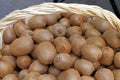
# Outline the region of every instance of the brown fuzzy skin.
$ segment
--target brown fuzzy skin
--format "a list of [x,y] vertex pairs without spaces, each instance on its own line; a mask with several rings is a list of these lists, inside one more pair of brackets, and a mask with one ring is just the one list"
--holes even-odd
[[72,65],[72,59],[71,55],[64,53],[59,53],[59,55],[58,53],[54,59],[54,66],[57,68],[62,70],[70,68]]
[[40,74],[39,72],[31,72],[25,76],[23,80],[37,80],[37,79]]
[[15,76],[17,75],[11,74],[9,74],[5,76],[2,80],[17,80],[19,79]]
[[1,50],[1,53],[4,57],[4,55],[11,56],[12,56],[12,53],[10,49],[10,45],[4,45]]
[[46,18],[42,15],[38,15],[34,16],[30,19],[28,21],[28,25],[30,28],[31,29],[38,29],[45,28],[47,23]]
[[68,42],[67,38],[63,37],[57,37],[54,42],[54,44],[58,53],[70,53],[71,51],[71,45],[69,41]]
[[38,44],[43,41],[48,41],[53,42],[54,41],[54,37],[53,36],[48,30],[44,29],[38,29],[34,30],[33,34],[33,38],[36,43]]
[[17,38],[11,45],[10,43],[10,49],[13,55],[16,56],[22,56],[28,54],[33,50],[34,44],[32,39],[28,37],[19,37],[21,38]]
[[116,69],[112,71],[114,76],[114,80],[120,80],[120,69]]
[[85,34],[86,38],[93,37],[95,36],[102,37],[101,33],[96,29],[90,29],[88,30],[87,30]]
[[81,80],[95,80],[94,77],[88,76],[81,76]]
[[84,58],[90,61],[94,62],[100,60],[102,56],[102,52],[101,49],[96,46],[92,44],[87,44],[83,46],[81,50],[81,53]]
[[15,23],[13,28],[17,36],[20,37],[21,33],[22,33],[29,28],[28,27],[26,24],[25,24],[19,21],[20,22]]
[[116,52],[118,53],[115,53],[114,60],[114,65],[118,68],[120,68],[120,52]]
[[67,30],[66,36],[69,37],[73,35],[73,34],[77,34],[81,35],[82,33],[81,28],[78,26],[71,26],[73,27],[69,27]]
[[59,22],[67,28],[71,27],[70,26],[69,19],[66,18],[62,18]]
[[111,70],[110,70],[106,68],[100,68],[102,69],[98,69],[95,74],[95,80],[114,80],[114,76]]
[[5,29],[3,33],[3,37],[4,43],[9,44],[13,42],[16,38],[16,35],[13,29],[13,28],[8,27],[6,28]]
[[57,23],[57,19],[58,19],[56,14],[45,14],[44,16],[46,19],[47,25],[52,25],[56,23]]
[[83,45],[87,44],[87,41],[81,36],[76,34],[70,37],[71,39],[70,41],[71,43],[73,55],[74,54],[78,56],[81,56],[81,49]]
[[90,61],[84,59],[80,59],[76,61],[74,67],[74,68],[79,71],[80,74],[89,76],[89,75],[93,74],[92,73],[95,69],[93,65]]
[[106,44],[103,38],[96,36],[92,37],[87,38],[87,40],[86,40],[88,44],[93,44],[98,47],[101,48],[105,46]]
[[27,69],[22,69],[18,74],[18,76],[19,80],[23,80],[25,76],[29,74],[29,70]]
[[80,75],[78,71],[72,68],[68,69],[60,73],[59,77],[58,75],[58,80],[81,80]]
[[102,51],[102,56],[100,60],[100,63],[104,65],[108,65],[108,66],[112,64],[113,62],[114,57],[114,53],[113,49],[107,46],[106,46],[101,49]]
[[81,24],[82,23],[83,23],[82,15],[77,14],[73,14],[70,18],[69,21],[72,26],[80,26]]
[[115,48],[119,48],[120,46],[120,40],[118,31],[113,29],[109,29],[111,30],[108,30],[103,33],[103,37],[110,47]]
[[38,76],[37,80],[56,80],[58,79],[54,76],[50,74],[44,74],[39,76]]
[[39,62],[39,60],[35,60],[30,64],[29,69],[30,73],[32,71],[38,72],[42,74],[47,72],[48,68],[48,66],[44,65]]
[[47,41],[43,41],[45,42],[41,42],[35,49],[35,53],[37,54],[38,60],[39,60],[41,64],[47,65],[52,63],[57,53],[57,52],[53,44]]
[[25,56],[21,56],[17,57],[16,64],[17,62],[17,66],[21,69],[25,69],[28,68],[28,67],[31,63],[31,58],[27,55],[23,55]]
[[52,64],[49,68],[48,73],[53,75],[57,77],[61,72],[61,70],[60,70],[53,65]]
[[14,73],[13,72],[13,68],[11,64],[5,61],[2,61],[1,59],[0,64],[0,77],[2,78],[7,75],[10,74]]

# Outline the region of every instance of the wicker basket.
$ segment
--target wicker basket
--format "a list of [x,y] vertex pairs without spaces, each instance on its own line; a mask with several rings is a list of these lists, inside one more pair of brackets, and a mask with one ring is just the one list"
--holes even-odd
[[2,32],[3,32],[5,27],[12,26],[13,23],[21,19],[26,19],[26,20],[35,15],[42,14],[48,14],[56,12],[67,12],[79,14],[95,15],[99,16],[105,19],[111,24],[113,28],[118,29],[116,30],[120,31],[120,21],[115,15],[115,14],[109,11],[97,6],[93,5],[77,4],[75,4],[71,3],[73,4],[59,3],[42,3],[44,4],[36,5],[32,6],[22,10],[16,10],[12,12],[8,15],[2,19],[0,21],[0,31],[1,29],[0,36],[0,49],[2,46],[2,42],[3,44],[2,37]]

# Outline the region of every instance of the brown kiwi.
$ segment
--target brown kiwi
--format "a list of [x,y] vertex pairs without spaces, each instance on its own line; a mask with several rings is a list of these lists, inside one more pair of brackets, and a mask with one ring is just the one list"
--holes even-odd
[[112,27],[109,22],[102,18],[97,16],[90,16],[89,18],[88,16],[87,22],[88,22],[94,26],[95,26],[96,29],[103,33],[104,32],[110,29],[112,29]]
[[70,68],[72,65],[72,59],[71,55],[64,53],[59,53],[59,55],[58,53],[54,59],[54,66],[57,68],[62,70]]
[[60,23],[66,27],[67,28],[71,27],[70,26],[69,19],[65,18],[63,18],[58,22]]
[[73,34],[77,34],[81,35],[82,33],[81,28],[78,26],[74,26],[70,27],[67,29],[66,36],[69,37],[73,35]]
[[100,68],[102,69],[98,69],[95,74],[95,80],[114,80],[114,76],[111,70],[110,70],[106,68]]
[[106,44],[103,38],[96,36],[92,37],[87,38],[87,40],[86,40],[88,44],[93,44],[98,47],[101,48],[105,46]]
[[108,66],[112,64],[113,62],[114,57],[114,53],[113,49],[107,46],[106,46],[101,49],[102,53],[102,56],[100,60],[100,63],[104,65],[108,65]]
[[92,44],[87,44],[83,46],[81,50],[81,53],[84,58],[90,61],[94,62],[100,60],[102,56],[102,52],[101,49],[96,46]]
[[59,74],[61,75],[58,76],[58,80],[81,80],[81,79],[80,75],[78,71],[72,68],[68,68],[70,69],[65,70]]
[[57,77],[61,72],[61,70],[60,70],[53,65],[52,64],[49,68],[48,73],[53,75]]
[[36,29],[35,31],[34,29],[33,37],[34,41],[38,44],[43,41],[48,41],[53,42],[54,40],[53,36],[48,30],[44,29]]
[[110,47],[115,48],[119,48],[120,46],[120,41],[119,34],[117,30],[111,29],[112,30],[108,30],[104,32],[103,37]]
[[11,56],[12,54],[11,50],[10,49],[10,45],[4,45],[1,50],[1,54],[4,56],[5,55]]
[[98,37],[102,37],[101,33],[96,29],[90,29],[88,30],[87,30],[85,34],[86,38],[98,36]]
[[0,64],[0,77],[2,78],[7,75],[10,74],[14,73],[13,72],[13,68],[11,64],[5,61],[2,61],[1,59]]
[[18,74],[18,78],[19,80],[23,80],[25,76],[29,74],[29,70],[27,69],[22,69]]
[[30,19],[28,21],[28,26],[30,26],[30,29],[38,29],[45,28],[47,23],[45,16],[41,15],[38,15],[34,16]]
[[29,28],[27,28],[28,26],[27,25],[21,22],[17,22],[15,23],[13,28],[17,36],[20,37],[21,33],[22,33]]
[[13,56],[2,56],[1,59],[3,61],[5,61],[11,64],[13,67],[14,69],[16,66],[16,58]]
[[44,74],[39,76],[38,76],[37,80],[57,80],[57,79],[54,75],[48,74]]
[[48,66],[44,65],[39,62],[39,60],[35,60],[30,64],[29,69],[30,73],[32,71],[38,72],[42,74],[47,72],[48,68]]
[[114,80],[120,80],[120,69],[116,69],[112,71],[114,76]]
[[83,45],[87,44],[87,42],[82,36],[75,34],[76,35],[73,35],[70,37],[71,39],[70,43],[71,41],[72,50],[73,54],[78,55],[76,56],[81,56],[81,49]]
[[73,14],[70,18],[69,21],[72,26],[80,26],[81,24],[82,22],[83,24],[83,20],[82,15],[77,14]]
[[16,35],[13,29],[13,28],[8,27],[4,29],[6,30],[3,31],[3,37],[4,43],[9,44],[13,42],[16,38]]
[[46,19],[47,25],[52,25],[58,22],[57,21],[58,18],[56,14],[45,14],[44,16]]
[[69,41],[68,42],[67,38],[63,37],[57,37],[54,42],[54,44],[56,48],[57,52],[62,53],[70,53],[71,51],[71,45]]
[[89,76],[90,75],[92,74],[95,69],[93,65],[90,61],[84,59],[80,59],[76,61],[74,67],[75,69],[79,71],[80,74]]
[[17,57],[16,64],[17,62],[17,66],[21,69],[25,69],[28,68],[28,67],[31,63],[31,58],[27,55],[23,55],[25,56],[21,56]]
[[116,52],[118,53],[115,53],[114,60],[114,65],[118,68],[120,68],[120,52]]
[[10,43],[10,49],[13,55],[18,56],[20,56],[28,54],[33,50],[34,44],[32,39],[28,37],[19,37],[21,38],[17,38],[11,45]]
[[52,63],[57,53],[55,48],[53,44],[49,42],[45,41],[43,42],[41,42],[35,49],[35,53],[37,54],[38,60],[39,60],[41,64],[43,64],[47,65]]
[[83,33],[84,34],[85,34],[87,30],[92,29],[94,29],[94,26],[89,23],[85,22],[80,25],[80,26]]
[[5,76],[2,80],[19,80],[15,74],[9,74]]

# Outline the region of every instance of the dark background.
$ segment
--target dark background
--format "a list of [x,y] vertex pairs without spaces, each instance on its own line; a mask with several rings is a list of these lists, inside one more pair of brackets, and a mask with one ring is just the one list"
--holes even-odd
[[[4,17],[8,14],[14,10],[21,9],[23,9],[32,5],[41,4],[39,3],[48,2],[54,2],[52,1],[56,2],[61,0],[0,0],[0,19]],[[115,15],[120,15],[118,13],[120,9],[120,7],[118,6],[117,7],[118,10],[115,9],[114,11],[114,9],[113,7],[114,7],[117,5],[120,5],[120,0],[63,0],[63,2],[68,3],[77,3],[84,4],[97,5],[105,9],[109,10],[113,12],[115,11],[115,13],[117,10],[117,14]],[[110,1],[115,1],[115,5],[113,2],[111,3],[113,4],[111,5]],[[114,6],[112,7],[112,6],[112,5]]]

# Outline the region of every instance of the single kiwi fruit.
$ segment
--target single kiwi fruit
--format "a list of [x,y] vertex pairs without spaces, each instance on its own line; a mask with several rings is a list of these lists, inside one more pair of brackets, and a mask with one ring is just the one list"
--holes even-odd
[[114,76],[111,70],[106,68],[100,68],[102,69],[98,69],[95,74],[95,80],[114,80]]
[[10,44],[10,49],[13,55],[16,56],[21,56],[31,53],[32,49],[33,51],[34,44],[32,39],[28,37],[22,37],[18,38],[13,42]]
[[67,38],[63,37],[57,37],[54,42],[54,44],[56,48],[57,52],[62,53],[70,53],[71,51],[71,45],[69,41],[68,42]]
[[68,68],[70,69],[65,70],[59,74],[61,75],[58,76],[58,80],[81,80],[81,79],[80,75],[78,71],[72,68]]
[[100,48],[104,47],[106,44],[103,38],[96,36],[92,37],[87,38],[87,40],[86,40],[88,44],[92,44]]
[[80,59],[76,61],[74,67],[75,69],[79,71],[80,74],[89,76],[90,75],[92,74],[95,69],[93,65],[90,61],[84,59]]
[[81,28],[78,26],[74,26],[70,27],[67,29],[66,36],[69,37],[73,35],[73,34],[77,34],[81,35],[82,33]]
[[38,72],[42,74],[47,72],[48,68],[48,66],[44,65],[39,62],[39,60],[35,60],[30,64],[29,69],[30,73],[32,71]]
[[13,28],[8,27],[4,29],[6,30],[3,31],[3,39],[4,43],[9,44],[11,43],[16,39],[16,35],[13,29]]
[[52,64],[53,61],[57,53],[57,52],[54,46],[51,42],[45,41],[43,42],[42,42],[35,48],[35,52],[37,55],[38,59],[40,62],[40,63],[45,65]]
[[31,29],[38,29],[45,28],[47,23],[47,21],[45,17],[46,16],[40,15],[35,15],[37,16],[33,16],[32,18],[28,20],[28,25],[30,28]]
[[34,41],[38,44],[43,41],[48,41],[53,42],[54,41],[54,37],[53,36],[48,30],[44,29],[35,29],[33,33],[33,37]]
[[[105,47],[101,48],[102,54],[102,58],[101,56],[100,62],[101,64],[109,66],[110,65],[113,63],[114,56],[114,52],[113,49],[108,46],[103,46]],[[107,58],[106,59],[106,57],[107,57]]]
[[90,61],[94,62],[100,60],[102,56],[102,52],[101,49],[96,46],[92,44],[87,44],[83,46],[81,50],[81,53],[84,58]]
[[69,21],[72,26],[80,26],[81,24],[82,22],[83,24],[83,20],[82,15],[78,14],[74,14],[70,17]]

